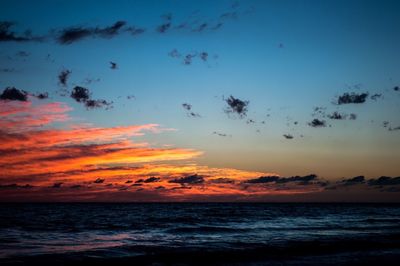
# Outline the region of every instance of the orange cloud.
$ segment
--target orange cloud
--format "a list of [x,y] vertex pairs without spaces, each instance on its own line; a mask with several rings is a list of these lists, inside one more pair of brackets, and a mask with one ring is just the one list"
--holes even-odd
[[[0,110],[0,169],[0,189],[4,190],[0,199],[18,199],[29,197],[38,199],[77,200],[111,200],[120,199],[122,195],[125,200],[186,200],[219,196],[235,198],[252,198],[264,195],[279,194],[308,193],[322,190],[319,185],[301,186],[296,184],[274,185],[251,185],[244,181],[258,177],[278,174],[223,168],[214,168],[198,165],[193,161],[203,153],[192,149],[165,147],[152,147],[146,142],[134,142],[133,138],[149,133],[159,133],[169,129],[162,129],[158,124],[135,125],[105,128],[88,125],[69,125],[70,119],[68,112],[72,109],[63,103],[49,103],[35,106],[30,102],[6,102],[2,103]],[[63,128],[50,128],[53,122],[63,122]]]

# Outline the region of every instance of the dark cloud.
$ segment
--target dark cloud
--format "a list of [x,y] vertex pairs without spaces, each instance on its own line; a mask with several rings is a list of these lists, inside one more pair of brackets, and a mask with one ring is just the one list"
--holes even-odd
[[187,103],[183,103],[182,106],[187,112],[187,115],[190,117],[201,117],[200,114],[196,113],[191,111],[192,107],[192,105]]
[[294,138],[293,135],[289,134],[283,134],[283,138],[284,137],[287,139],[293,139]]
[[395,91],[400,91],[400,87],[398,86],[396,86],[392,89]]
[[229,137],[227,136],[231,137],[232,136],[224,133],[222,133],[215,131],[211,134],[217,135],[223,137]]
[[205,30],[207,28],[208,24],[206,23],[201,23],[200,25],[192,30],[194,32],[201,32]]
[[183,103],[182,106],[184,109],[190,111],[192,107],[192,105],[187,103]]
[[276,182],[277,183],[281,183],[298,182],[302,185],[306,185],[310,183],[311,181],[315,181],[317,179],[317,175],[313,174],[309,174],[311,175],[301,176],[296,176],[279,178]]
[[143,179],[143,183],[149,183],[158,182],[162,179],[155,177],[151,177],[149,178],[148,178],[144,180]]
[[49,98],[49,96],[48,92],[44,92],[44,93],[33,94],[32,96],[36,97],[36,98],[41,100]]
[[349,120],[356,120],[357,119],[357,115],[353,113],[352,112],[349,116]]
[[389,127],[388,130],[391,131],[395,131],[400,130],[400,126],[396,126],[398,127]]
[[132,27],[129,27],[125,30],[128,32],[132,35],[135,36],[141,34],[143,34],[146,30],[143,28],[137,28],[134,26],[130,26]]
[[338,105],[347,104],[357,104],[364,103],[366,100],[369,94],[367,93],[360,93],[360,94],[352,92],[353,93],[345,93],[342,95],[338,97],[337,102]]
[[128,184],[134,182],[132,180],[128,180],[124,183]]
[[255,122],[255,120],[251,119],[249,119],[245,122],[248,124],[254,124]]
[[200,58],[204,61],[207,61],[208,57],[208,53],[206,52],[202,52],[199,54]]
[[10,41],[19,42],[36,41],[40,40],[40,38],[32,36],[30,31],[29,30],[25,31],[25,35],[18,35],[10,29],[16,24],[14,22],[6,21],[0,21],[0,42],[5,42]]
[[93,28],[91,27],[72,27],[61,30],[57,38],[58,43],[65,45],[68,45],[86,38],[90,37],[95,38],[97,37],[109,39],[112,38],[121,33],[122,29],[127,23],[124,21],[116,21],[113,25],[106,27],[102,28],[98,27]]
[[79,86],[75,86],[77,87],[74,87],[71,93],[70,97],[74,99],[76,101],[80,103],[82,102],[84,103],[90,99],[91,95],[90,96],[90,91],[86,88]]
[[118,68],[118,67],[117,63],[111,61],[109,62],[110,64],[110,68],[114,70]]
[[210,183],[219,184],[233,184],[236,182],[232,179],[228,178],[215,178],[217,179],[213,179],[209,180]]
[[57,41],[61,44],[68,45],[66,44],[71,44],[75,42],[83,39],[92,35],[93,35],[94,30],[92,28],[76,27],[72,27],[65,29],[61,30],[60,34],[57,38]]
[[326,127],[326,121],[324,120],[317,119],[313,119],[312,121],[308,123],[309,126],[314,127]]
[[69,70],[62,70],[58,76],[59,84],[64,85],[62,86],[67,86],[67,82],[69,77],[72,72]]
[[95,33],[97,35],[104,38],[111,38],[119,34],[121,32],[119,32],[126,24],[126,22],[124,21],[117,21],[112,25],[108,27],[102,28],[96,28]]
[[184,59],[183,60],[183,64],[186,65],[191,65],[193,58],[195,58],[197,55],[197,53],[192,53],[194,54],[189,54],[185,55]]
[[389,126],[389,122],[387,121],[383,121],[383,123],[382,124],[384,128],[387,128]]
[[394,177],[382,176],[376,179],[372,179],[368,181],[368,185],[373,186],[389,186],[400,185],[400,176],[398,177]]
[[272,183],[278,181],[280,177],[278,176],[262,176],[257,178],[248,180],[243,183],[247,183],[254,184],[265,183]]
[[361,184],[365,183],[365,177],[363,176],[356,176],[356,177],[345,179],[341,181],[340,180],[340,184],[344,185],[345,186],[349,186],[354,185]]
[[225,23],[220,22],[219,21],[216,25],[210,28],[212,30],[217,30],[221,28],[224,24]]
[[93,182],[93,183],[100,184],[104,182],[106,180],[104,179],[98,178],[94,181]]
[[284,177],[274,176],[264,176],[257,178],[248,180],[243,183],[255,184],[272,183],[277,184],[281,184],[294,183],[300,185],[313,185],[326,186],[327,182],[319,181],[317,175],[313,174],[309,174],[311,175],[301,176]]
[[180,178],[175,179],[168,181],[171,183],[176,183],[184,185],[185,184],[200,184],[204,183],[204,177],[203,177],[199,175],[195,174],[196,175],[192,175]]
[[54,183],[52,187],[53,188],[61,188],[61,187],[63,184],[63,182],[56,182],[58,183]]
[[345,114],[340,114],[340,113],[336,111],[334,112],[333,113],[328,115],[329,120],[330,119],[337,120],[342,120],[346,119],[347,115]]
[[201,115],[197,113],[191,112],[190,112],[186,114],[190,117],[201,117]]
[[180,53],[177,49],[172,49],[167,55],[173,58],[183,58],[181,62],[185,65],[191,65],[196,57],[200,58],[203,62],[207,62],[209,57],[209,53],[204,51],[198,52],[199,51],[194,51],[190,53],[184,54]]
[[226,99],[224,99],[228,106],[224,111],[228,114],[237,114],[239,117],[240,118],[247,116],[249,101],[244,101],[234,97],[232,95]]
[[75,86],[77,87],[74,87],[70,95],[71,98],[80,103],[84,103],[85,107],[88,109],[100,108],[104,107],[108,109],[112,107],[112,102],[109,102],[105,100],[100,99],[96,100],[91,99],[91,94],[89,90],[89,89],[79,86]]
[[85,107],[88,109],[101,108],[105,108],[107,110],[111,108],[112,108],[113,102],[105,101],[107,100],[102,99],[94,100],[90,99],[86,101],[85,102]]
[[375,100],[375,101],[383,96],[381,95],[383,94],[374,94],[370,96],[370,99]]
[[28,97],[28,93],[26,91],[17,89],[18,88],[12,87],[7,87],[2,93],[0,96],[1,101],[2,100],[21,101],[27,101]]
[[162,17],[164,21],[165,22],[158,26],[157,25],[156,31],[160,33],[164,33],[169,29],[171,28],[172,15],[170,14],[165,14],[167,15],[163,15]]
[[78,189],[82,188],[82,185],[73,185],[69,187],[72,189]]

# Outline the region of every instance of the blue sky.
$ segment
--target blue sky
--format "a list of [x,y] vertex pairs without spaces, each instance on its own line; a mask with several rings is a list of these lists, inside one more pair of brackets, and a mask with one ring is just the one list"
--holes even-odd
[[[0,68],[14,68],[15,72],[0,72],[0,87],[14,86],[31,92],[48,91],[52,100],[66,102],[74,109],[72,115],[76,121],[107,127],[120,125],[156,123],[178,131],[144,137],[153,145],[171,144],[175,146],[196,149],[205,152],[198,162],[215,167],[232,167],[246,170],[276,172],[285,175],[306,174],[312,172],[331,178],[361,174],[369,176],[384,175],[399,175],[400,131],[389,131],[381,125],[386,120],[394,127],[399,126],[400,93],[392,89],[400,84],[400,22],[399,1],[119,1],[13,1],[1,1],[0,20],[17,22],[12,31],[21,33],[30,28],[34,35],[49,36],[43,42],[0,42]],[[93,27],[108,27],[119,20],[147,29],[144,33],[136,36],[121,34],[110,39],[88,38],[66,45],[59,44],[53,37],[61,30],[72,26]],[[70,87],[78,85],[90,88],[94,97],[114,101],[114,108],[110,110],[89,110],[72,99],[56,94],[59,88],[57,76],[64,68],[72,71],[69,81]],[[223,26],[217,30],[192,31],[171,29],[164,33],[157,33],[155,28],[163,23],[162,15],[171,14],[173,27],[190,18],[215,25],[225,12],[235,12],[237,16],[223,20]],[[335,111],[358,114],[356,120],[335,121],[324,118],[331,127],[314,128],[307,125],[312,119],[313,108],[319,106],[326,107],[326,114]],[[223,98],[231,95],[249,102],[247,117],[242,119],[229,117],[224,111],[227,105]],[[383,94],[377,101],[369,99],[364,104],[335,105],[331,103],[345,92]],[[197,56],[190,65],[184,65],[180,59],[167,55],[175,48],[181,53],[206,52],[210,55],[205,63]],[[188,117],[181,105],[188,102],[201,117]],[[14,55],[20,50],[30,54],[26,59]],[[118,69],[112,71],[109,67],[110,60],[118,64]],[[101,80],[90,84],[83,84],[86,78]],[[232,136],[221,137],[211,133],[215,131]],[[294,139],[285,139],[282,134],[292,134]],[[134,95],[135,99],[127,100],[126,95]],[[247,119],[253,119],[256,123],[246,124]],[[45,60],[49,53],[52,60]]]

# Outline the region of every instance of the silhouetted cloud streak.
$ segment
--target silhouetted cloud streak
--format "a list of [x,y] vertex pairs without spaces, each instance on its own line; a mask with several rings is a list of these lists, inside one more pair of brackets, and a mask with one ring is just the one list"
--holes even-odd
[[121,33],[122,28],[126,25],[126,21],[117,21],[112,25],[104,28],[98,27],[93,28],[91,27],[72,27],[61,30],[57,38],[58,43],[65,45],[68,45],[81,40],[89,37],[96,38],[102,38],[109,39],[114,37]]

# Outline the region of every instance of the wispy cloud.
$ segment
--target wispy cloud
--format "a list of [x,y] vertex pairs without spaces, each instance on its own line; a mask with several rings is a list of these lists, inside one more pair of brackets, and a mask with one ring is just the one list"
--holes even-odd
[[56,38],[59,44],[68,45],[86,38],[100,38],[109,39],[114,37],[121,33],[122,29],[127,23],[124,21],[117,21],[112,25],[104,27],[85,27],[81,26],[65,28],[66,29],[59,30]]

